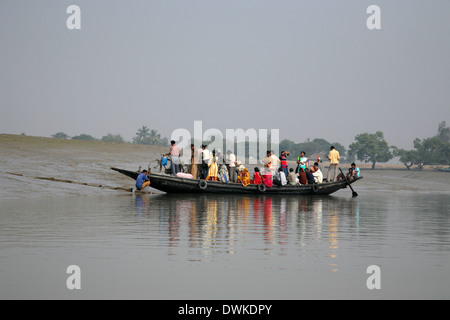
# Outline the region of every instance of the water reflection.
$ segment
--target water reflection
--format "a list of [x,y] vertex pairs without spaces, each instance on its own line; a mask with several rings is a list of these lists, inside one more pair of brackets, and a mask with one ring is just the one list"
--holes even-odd
[[144,221],[157,219],[160,239],[169,250],[169,255],[175,255],[180,253],[170,248],[188,248],[188,260],[204,260],[213,259],[215,253],[233,254],[248,249],[268,255],[288,255],[293,250],[300,252],[310,251],[319,246],[327,246],[330,271],[337,271],[336,259],[339,254],[339,238],[342,218],[345,217],[345,232],[359,232],[359,204],[357,199],[328,197],[262,196],[246,196],[236,197],[232,196],[178,195],[166,195],[154,197],[135,195],[136,215]]

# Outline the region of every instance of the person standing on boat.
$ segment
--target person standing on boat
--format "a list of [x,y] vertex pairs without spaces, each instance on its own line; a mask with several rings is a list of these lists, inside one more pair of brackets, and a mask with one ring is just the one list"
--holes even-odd
[[202,163],[202,174],[201,178],[204,179],[206,179],[208,175],[209,167],[208,165],[210,157],[210,151],[208,150],[206,145],[202,145],[202,151],[201,155]]
[[191,144],[191,167],[190,172],[194,179],[198,178],[197,177],[197,164],[199,163],[198,160],[198,155],[197,148],[196,150],[194,144]]
[[[270,151],[270,165],[269,167],[270,169],[273,177],[277,173],[278,167],[279,169],[280,160],[274,153],[273,151]],[[269,156],[269,151],[268,154]]]
[[288,170],[287,157],[289,155],[289,151],[282,151],[279,158],[280,160],[281,167],[283,171],[284,172],[286,177],[288,176],[289,172]]
[[306,156],[306,153],[303,151],[301,151],[301,154],[299,158],[298,156],[297,162],[298,166],[297,169],[297,173],[299,170],[299,168],[302,168],[304,172],[305,171],[307,167],[308,159]]
[[141,190],[150,185],[150,181],[148,177],[148,173],[147,170],[144,169],[138,176],[136,180],[136,188],[137,190]]
[[195,165],[197,168],[197,173],[195,177],[194,175],[194,179],[201,179],[203,178],[203,174],[202,159],[203,146],[202,144],[201,148],[196,149],[196,156],[194,156]]
[[176,144],[174,140],[172,140],[171,143],[171,147],[169,153],[164,155],[165,156],[170,155],[171,157],[171,165],[172,175],[176,176],[177,173],[180,172],[180,149]]
[[337,179],[337,174],[340,157],[339,153],[335,148],[334,146],[331,146],[328,158],[330,160],[330,164],[327,176],[327,181],[336,181]]
[[212,181],[216,181],[218,173],[218,156],[216,156],[216,154],[215,150],[213,150],[209,160],[208,163],[209,170],[208,173],[207,178],[204,180],[208,180],[211,179]]
[[231,152],[233,151],[229,150],[227,152],[227,164],[229,173],[230,181],[232,182],[236,182],[237,180],[236,161],[236,155]]

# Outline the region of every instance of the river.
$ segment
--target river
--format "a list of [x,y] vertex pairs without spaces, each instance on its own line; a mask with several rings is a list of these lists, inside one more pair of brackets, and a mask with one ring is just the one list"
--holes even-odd
[[[0,177],[2,188],[0,195],[0,299],[331,299],[450,299],[450,174],[429,171],[383,170],[363,170],[364,179],[352,185],[360,196],[353,198],[350,189],[341,190],[331,196],[211,196],[138,194],[107,188],[29,178],[37,175],[58,176],[81,180],[74,172],[79,169],[80,162],[68,171],[62,165],[57,172],[41,171],[39,161],[20,159],[21,175],[10,175],[18,164],[5,161]],[[105,184],[133,187],[133,181],[95,163],[89,163],[91,170],[109,176]],[[69,289],[73,274],[78,276],[74,282],[80,285],[79,289]],[[89,182],[97,180],[93,173],[84,176],[82,181]],[[68,266],[77,266],[79,272],[68,272]]]

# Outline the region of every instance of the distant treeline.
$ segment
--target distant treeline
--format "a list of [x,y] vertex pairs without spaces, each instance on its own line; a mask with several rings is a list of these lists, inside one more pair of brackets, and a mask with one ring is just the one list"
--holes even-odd
[[[160,135],[157,130],[151,130],[146,126],[144,126],[138,130],[133,138],[132,143],[138,144],[151,145],[167,146],[169,143],[168,139]],[[109,133],[105,136],[99,139],[87,134],[83,134],[77,135],[72,137],[67,134],[63,132],[59,132],[52,135],[53,138],[78,140],[93,141],[113,142],[118,143],[126,143],[123,137],[119,134],[113,134]]]
[[[437,134],[433,137],[421,139],[417,138],[414,141],[414,150],[409,150],[401,149],[394,146],[390,146],[384,138],[383,132],[379,131],[375,133],[362,133],[355,136],[355,141],[349,146],[348,150],[341,144],[337,142],[330,142],[324,139],[316,138],[312,140],[308,139],[305,142],[297,143],[287,139],[282,140],[278,146],[278,151],[290,151],[289,160],[294,160],[299,156],[302,150],[312,160],[311,156],[320,156],[325,160],[332,145],[340,152],[341,157],[341,161],[353,162],[357,160],[367,163],[371,163],[374,169],[377,162],[384,163],[396,157],[409,169],[415,164],[419,170],[426,165],[450,165],[450,130],[444,121],[439,124]],[[131,142],[135,144],[161,146],[169,146],[169,139],[160,135],[157,130],[150,129],[146,125],[138,129]],[[99,141],[121,143],[126,142],[120,134],[114,135],[110,133],[100,139],[97,139],[87,134],[82,134],[71,137],[63,132],[59,132],[51,136],[54,138],[80,140]],[[246,155],[250,154],[250,148],[255,145],[245,141],[245,149]],[[197,142],[199,148],[201,143],[209,145],[210,141]],[[267,149],[271,151],[270,138],[267,144]],[[239,146],[237,143],[234,152]],[[226,146],[225,140],[222,146]],[[261,154],[259,149],[257,154]]]
[[400,160],[409,170],[411,166],[416,165],[421,170],[426,165],[450,165],[450,128],[446,126],[446,122],[442,121],[438,127],[437,134],[433,137],[421,139],[417,138],[413,141],[414,149],[412,150],[399,149],[394,146],[392,147],[394,156],[398,156]]

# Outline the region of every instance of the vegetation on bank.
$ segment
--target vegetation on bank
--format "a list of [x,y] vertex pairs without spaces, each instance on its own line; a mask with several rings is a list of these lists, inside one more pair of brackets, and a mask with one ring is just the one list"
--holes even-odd
[[393,155],[399,157],[401,162],[409,169],[415,164],[421,171],[424,165],[450,165],[450,128],[446,126],[446,122],[444,121],[439,124],[437,134],[433,137],[421,139],[417,138],[413,141],[414,149],[410,150],[400,149],[393,146]]
[[[364,163],[370,163],[373,170],[377,163],[385,163],[397,156],[408,170],[415,164],[420,171],[426,165],[450,165],[450,128],[446,126],[446,122],[442,121],[438,127],[437,134],[433,137],[421,139],[417,138],[413,141],[414,149],[410,150],[401,149],[394,146],[390,146],[384,137],[383,132],[379,131],[375,133],[362,133],[355,136],[355,141],[349,146],[348,150],[341,144],[337,142],[330,142],[324,139],[316,138],[312,140],[308,139],[305,142],[297,143],[287,139],[282,140],[278,145],[280,151],[289,150],[291,160],[299,156],[301,151],[304,151],[309,157],[313,155],[319,155],[325,160],[331,145],[334,145],[341,155],[341,161],[353,162],[358,160]],[[161,136],[157,130],[150,129],[146,126],[138,129],[132,140],[133,144],[160,146],[169,146],[169,139]],[[126,142],[121,135],[108,133],[99,140],[87,134],[82,134],[71,137],[62,131],[52,135],[53,138],[91,141],[99,141],[119,143],[124,143]],[[249,143],[245,141],[245,148],[247,155],[250,147]],[[267,148],[271,148],[269,140]],[[202,143],[208,144],[208,140]]]

